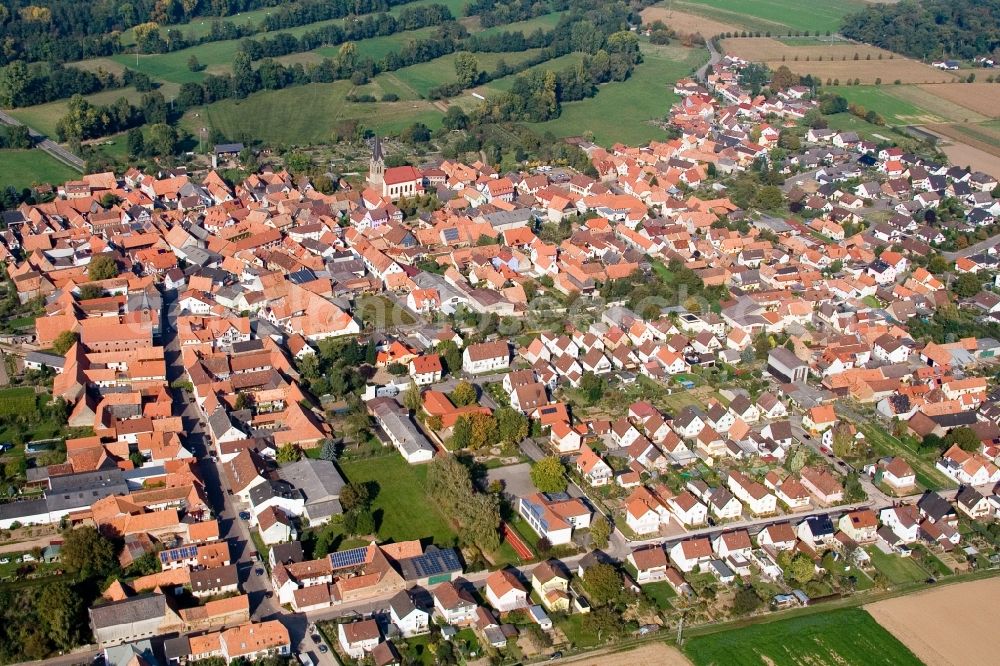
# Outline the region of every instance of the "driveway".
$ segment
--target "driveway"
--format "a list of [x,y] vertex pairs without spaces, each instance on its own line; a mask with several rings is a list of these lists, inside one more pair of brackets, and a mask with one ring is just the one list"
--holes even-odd
[[530,478],[531,465],[527,463],[494,468],[487,471],[487,482],[498,480],[504,482],[504,493],[516,497],[527,496],[537,491]]

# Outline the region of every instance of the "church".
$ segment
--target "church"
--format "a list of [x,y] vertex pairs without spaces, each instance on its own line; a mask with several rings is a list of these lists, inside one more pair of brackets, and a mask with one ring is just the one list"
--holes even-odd
[[422,195],[424,191],[423,176],[419,170],[411,166],[403,166],[386,168],[380,137],[376,135],[370,162],[368,178],[368,185],[382,196],[396,202],[401,198]]

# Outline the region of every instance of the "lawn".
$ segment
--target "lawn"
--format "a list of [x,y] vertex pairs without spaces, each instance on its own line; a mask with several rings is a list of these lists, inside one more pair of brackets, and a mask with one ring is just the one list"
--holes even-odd
[[483,95],[510,90],[517,76],[526,75],[535,71],[560,71],[577,65],[583,62],[584,54],[576,52],[572,52],[533,66],[523,72],[509,75],[492,81],[476,91]]
[[443,514],[434,507],[425,490],[427,465],[413,466],[405,462],[402,457],[394,453],[365,460],[342,462],[341,467],[345,477],[351,483],[363,483],[374,482],[378,484],[378,491],[372,504],[375,515],[379,540],[395,542],[411,540],[424,540],[440,546],[453,546],[458,537]]
[[586,616],[582,614],[574,614],[557,621],[557,625],[566,636],[571,645],[575,648],[584,648],[596,646],[598,643],[598,637],[593,633],[584,627],[584,620]]
[[894,586],[923,581],[927,578],[927,573],[912,558],[905,558],[895,554],[889,555],[874,547],[866,549],[872,559],[872,563]]
[[244,100],[225,100],[189,112],[183,121],[188,130],[195,133],[199,127],[218,128],[226,137],[250,136],[259,141],[287,145],[305,145],[331,142],[336,126],[342,121],[350,119],[359,120],[366,127],[382,133],[397,132],[415,122],[422,122],[433,129],[440,125],[442,112],[427,101],[412,101],[372,104],[349,103],[344,97],[354,88],[348,80],[330,83],[320,83],[256,93]]
[[688,49],[676,46],[657,46],[642,42],[643,62],[637,66],[629,79],[622,82],[613,82],[602,85],[595,97],[562,105],[562,112],[560,118],[530,125],[539,132],[551,132],[557,137],[580,136],[590,130],[598,143],[609,146],[616,141],[632,145],[641,145],[652,139],[666,139],[664,131],[649,122],[667,116],[670,107],[678,98],[672,91],[673,83],[690,73],[706,59],[705,49]]
[[36,394],[33,388],[29,387],[16,387],[5,389],[0,392],[0,416],[7,416],[15,414],[26,414],[32,411],[36,408]]
[[[402,98],[406,97],[405,93],[410,93],[414,96],[425,97],[433,87],[456,81],[455,61],[458,55],[454,53],[423,63],[416,64],[377,76],[374,81],[387,90],[386,79],[390,86],[394,83],[401,87],[403,91],[394,91]],[[479,70],[487,72],[494,71],[500,62],[504,61],[509,65],[514,66],[538,54],[541,49],[533,49],[518,53],[500,53],[478,52],[473,54],[479,63]]]
[[664,581],[664,582],[651,583],[643,585],[642,589],[646,596],[662,611],[671,608],[671,600],[677,596],[670,584]]
[[888,125],[906,125],[941,122],[946,119],[915,103],[896,96],[892,93],[903,86],[885,85],[889,81],[885,81],[879,86],[830,86],[822,88],[823,92],[833,92],[841,95],[850,102],[861,106],[882,116]]
[[917,482],[924,488],[932,490],[955,487],[957,484],[937,470],[934,465],[935,452],[922,453],[908,443],[892,435],[883,428],[868,423],[859,425],[861,430],[876,456],[895,455],[901,455],[911,466],[914,470]]
[[773,666],[783,666],[797,664],[853,664],[869,666],[900,666],[921,664],[914,654],[872,618],[866,611],[859,609],[845,609],[759,624],[689,639],[682,649],[696,666],[758,666],[763,663]]
[[61,184],[68,180],[79,177],[80,173],[38,149],[25,150],[13,149],[2,149],[0,153],[0,187],[13,186],[19,190],[37,183]]
[[793,30],[815,30],[837,32],[845,15],[862,10],[866,3],[861,0],[828,0],[824,2],[802,2],[798,0],[686,0],[673,4],[676,9],[704,15],[734,25],[741,25],[753,30],[789,28]]
[[522,21],[512,23],[504,25],[491,27],[478,31],[478,34],[489,35],[505,32],[520,32],[524,35],[528,35],[539,29],[546,31],[554,29],[562,17],[567,12],[553,12]]
[[362,298],[356,303],[355,315],[364,324],[369,324],[377,328],[383,328],[404,325],[413,325],[416,321],[413,316],[406,310],[384,296],[371,295]]

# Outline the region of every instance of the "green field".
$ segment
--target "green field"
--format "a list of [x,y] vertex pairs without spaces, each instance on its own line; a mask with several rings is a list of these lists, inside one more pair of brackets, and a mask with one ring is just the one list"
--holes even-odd
[[907,125],[928,123],[945,122],[946,119],[936,115],[931,111],[916,104],[893,94],[896,89],[904,86],[884,85],[878,86],[828,86],[822,88],[823,92],[832,92],[840,95],[852,103],[860,105],[882,116],[888,125]]
[[477,31],[478,34],[487,35],[495,34],[505,32],[520,32],[525,35],[529,35],[536,30],[540,29],[546,31],[553,29],[566,12],[553,12],[555,13],[546,14],[523,21],[516,22],[500,26],[496,26]]
[[[359,119],[365,126],[379,132],[397,132],[415,122],[423,122],[433,129],[440,125],[442,112],[427,101],[410,101],[390,103],[366,104],[347,102],[345,97],[354,88],[348,80],[329,83],[311,84],[275,91],[265,91],[253,94],[244,100],[225,100],[189,112],[182,122],[190,131],[197,132],[199,127],[217,128],[227,137],[249,136],[257,140],[278,144],[301,145],[330,142],[337,123],[347,119]],[[194,113],[201,115],[195,120]]]
[[0,154],[0,187],[12,186],[18,189],[29,187],[37,183],[61,184],[68,180],[78,178],[80,174],[73,169],[38,149],[25,150],[9,149],[1,149]]
[[665,582],[650,583],[643,585],[642,589],[645,595],[662,611],[672,607],[671,600],[677,597],[676,593],[669,583]]
[[[420,63],[375,76],[374,82],[387,92],[395,92],[402,99],[426,96],[431,88],[456,81],[455,61],[459,54],[453,53],[425,63]],[[513,67],[539,53],[540,48],[514,53],[501,53],[479,52],[473,54],[479,63],[479,70],[487,72],[494,71],[502,60]]]
[[873,619],[867,612],[860,609],[846,609],[748,626],[744,628],[691,638],[684,645],[683,650],[696,666],[758,666],[763,663],[769,666],[780,666],[806,664],[837,664],[841,666],[918,666],[922,663],[912,652]]
[[[56,136],[56,125],[61,118],[66,115],[69,99],[63,99],[39,105],[12,110],[8,113],[24,123],[42,133],[52,137]],[[131,87],[103,91],[85,96],[86,100],[95,105],[111,105],[119,98],[124,97],[134,104],[138,104],[143,94]],[[175,84],[165,84],[158,88],[168,102],[175,96],[179,87]]]
[[901,585],[923,581],[928,575],[919,564],[912,559],[893,554],[886,554],[877,548],[873,547],[866,550],[872,558],[873,565],[894,585]]
[[535,71],[559,71],[583,63],[584,53],[573,52],[533,66],[523,72],[506,76],[492,81],[475,90],[483,95],[510,90],[517,76],[528,74]]
[[11,388],[0,391],[0,416],[6,416],[18,414],[26,414],[32,412],[36,407],[36,394],[33,388],[29,387],[19,387],[15,388]]
[[637,66],[629,79],[622,82],[613,82],[602,85],[595,97],[562,105],[562,113],[558,119],[530,125],[540,132],[551,132],[558,137],[579,136],[591,130],[597,142],[606,145],[616,142],[638,145],[653,139],[665,139],[664,131],[651,124],[650,120],[666,117],[670,107],[678,98],[672,91],[672,84],[695,69],[706,59],[705,49],[688,49],[677,46],[655,46],[642,42],[643,62]]
[[447,520],[434,506],[425,491],[427,465],[410,465],[394,451],[390,454],[366,460],[342,462],[340,466],[349,483],[377,482],[379,488],[371,507],[375,513],[379,540],[396,542],[409,540],[430,539],[438,546],[452,546],[458,537]]
[[786,28],[794,30],[815,30],[837,32],[845,15],[861,10],[866,4],[863,0],[827,0],[823,2],[802,2],[798,0],[686,0],[672,4],[677,10],[700,14],[731,24],[753,30],[772,30]]

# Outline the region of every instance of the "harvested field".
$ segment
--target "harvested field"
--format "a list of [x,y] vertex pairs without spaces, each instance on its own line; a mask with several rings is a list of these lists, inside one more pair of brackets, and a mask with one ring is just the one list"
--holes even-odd
[[706,17],[661,7],[650,7],[643,10],[641,14],[644,24],[648,24],[660,19],[670,28],[680,33],[690,34],[699,33],[706,38],[723,33],[736,31],[742,29],[737,26]]
[[885,88],[893,96],[910,102],[949,121],[975,123],[986,121],[987,117],[955,102],[937,94],[936,91],[943,88],[950,88],[953,84],[938,84],[925,86],[894,86]]
[[944,124],[927,126],[924,128],[945,138],[938,146],[948,157],[950,162],[964,166],[968,165],[974,169],[981,170],[994,176],[1000,178],[1000,139],[991,139],[992,131],[987,128],[973,126],[968,128],[964,125],[953,125]]
[[991,118],[1000,118],[1000,84],[992,83],[950,83],[921,87],[936,96]]
[[[734,38],[721,41],[724,52],[755,62],[765,62],[772,70],[784,65],[799,75],[811,74],[823,80],[838,79],[843,82],[857,78],[864,84],[872,84],[879,78],[883,84],[892,84],[896,79],[904,83],[952,83],[957,79],[954,74],[939,70],[914,60],[869,45],[839,42],[820,44],[795,45],[769,38]],[[853,59],[856,53],[859,60]]]
[[996,642],[993,634],[996,616],[1000,609],[1000,579],[995,578],[943,587],[876,603],[865,607],[878,622],[912,651],[928,666],[962,665],[975,666],[996,663]]
[[604,653],[595,652],[575,658],[571,657],[557,662],[561,664],[573,664],[577,666],[589,666],[593,665],[610,666],[690,666],[691,662],[678,650],[662,643],[652,643],[628,651]]

